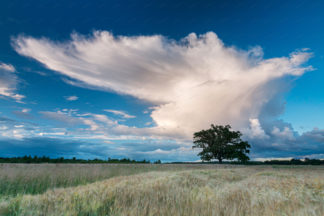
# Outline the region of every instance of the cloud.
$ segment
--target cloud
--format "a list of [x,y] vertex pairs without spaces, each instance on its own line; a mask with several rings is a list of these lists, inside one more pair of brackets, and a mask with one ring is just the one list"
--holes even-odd
[[[78,155],[80,159],[80,155],[85,155],[85,158],[95,157],[92,153],[88,151],[90,147],[88,149],[80,147],[86,143],[79,141],[58,139],[52,138],[34,137],[32,138],[25,138],[20,140],[14,139],[0,139],[0,151],[2,157],[14,157],[18,156],[31,155],[57,157],[72,157]],[[98,152],[96,152],[96,155],[102,155],[98,148]],[[91,146],[91,144],[88,145]]]
[[[161,132],[157,127],[145,128],[130,127],[119,123],[102,114],[88,113],[80,113],[75,110],[64,109],[65,111],[61,110],[53,112],[49,111],[42,111],[43,117],[63,123],[61,127],[54,127],[49,124],[45,127],[40,127],[5,117],[0,117],[0,140],[12,140],[8,143],[16,143],[22,141],[45,138],[54,140],[51,145],[55,145],[55,140],[65,140],[66,142],[81,143],[80,147],[82,151],[72,149],[68,154],[80,157],[110,156],[113,157],[129,157],[135,159],[146,159],[155,160],[160,159],[164,161],[194,161],[198,159],[197,152],[192,150],[192,145],[191,141],[179,139],[179,135],[176,133],[172,134],[168,131]],[[252,146],[251,158],[302,158],[306,157],[313,158],[323,158],[324,152],[324,130],[317,129],[301,134],[294,132],[290,125],[281,121],[277,121],[265,127],[261,128],[259,122],[253,119],[250,126],[251,134],[246,132],[244,136],[250,136],[249,140]],[[29,154],[27,149],[21,148],[20,154]],[[50,153],[53,155],[62,156],[62,152],[58,151]],[[33,142],[30,142],[30,148],[37,149],[37,145],[33,147]],[[267,137],[263,137],[265,133]]]
[[[196,160],[196,152],[191,150],[191,146],[186,143],[180,142],[174,140],[156,139],[151,138],[151,135],[146,137],[135,136],[130,134],[127,135],[115,134],[112,129],[118,125],[117,122],[111,122],[107,116],[89,113],[85,114],[78,114],[74,112],[70,117],[68,112],[57,111],[50,114],[51,119],[54,115],[56,121],[61,121],[65,123],[71,121],[61,116],[65,115],[70,118],[74,118],[73,123],[78,120],[78,124],[66,129],[49,127],[31,127],[25,122],[21,122],[10,118],[0,117],[0,149],[2,156],[36,155],[40,156],[45,155],[53,157],[70,157],[75,156],[79,158],[93,158],[98,157],[105,158],[109,157],[116,158],[122,158],[127,157],[139,160],[147,159],[151,160],[176,161],[191,161]],[[83,128],[83,124],[89,126],[89,128]],[[55,113],[59,113],[59,118]],[[92,124],[96,127],[93,128]]]
[[26,113],[28,113],[32,110],[28,108],[27,108],[23,108],[21,112]]
[[266,132],[270,137],[266,140],[261,140],[253,139],[252,149],[253,151],[252,156],[253,158],[282,157],[288,157],[299,158],[310,157],[310,154],[314,158],[316,154],[319,158],[323,158],[324,150],[324,130],[316,129],[300,134],[294,131],[289,124],[278,121],[273,124],[277,126],[272,126],[272,128],[265,128]]
[[260,124],[259,119],[249,119],[250,123],[250,127],[249,129],[245,129],[245,131],[243,131],[243,135],[244,134],[251,139],[265,139],[269,138],[269,137],[262,128]]
[[274,126],[272,132],[273,135],[277,137],[279,137],[283,139],[295,140],[295,138],[292,130],[288,127],[284,127],[284,128],[281,132],[280,129]]
[[[153,126],[142,128],[132,127],[115,122],[105,115],[91,113],[75,115],[59,112],[42,112],[43,116],[72,124],[87,125],[88,136],[105,138],[110,137],[128,137],[180,140],[184,140],[188,143],[180,148],[190,146],[193,132],[209,127],[211,123],[216,124],[231,124],[235,130],[241,130],[253,146],[253,157],[283,157],[307,154],[312,155],[319,155],[324,153],[318,147],[322,147],[322,131],[312,131],[299,135],[290,124],[276,119],[278,115],[284,112],[284,93],[290,89],[290,83],[297,77],[301,76],[307,71],[313,70],[312,66],[303,66],[312,54],[305,49],[295,51],[285,57],[280,57],[264,59],[262,48],[257,46],[245,51],[232,46],[226,46],[214,32],[198,35],[193,33],[178,41],[173,40],[160,35],[144,36],[113,36],[110,32],[102,31],[96,31],[90,36],[84,36],[77,34],[72,34],[70,40],[61,42],[42,38],[36,38],[25,36],[19,36],[13,39],[13,46],[19,54],[32,58],[40,62],[50,69],[64,75],[68,83],[88,88],[114,92],[132,96],[149,102],[153,105],[144,113],[150,113],[153,122]],[[105,111],[127,118],[134,117],[122,111],[109,109]],[[161,148],[152,150],[152,154],[157,153],[163,154],[165,150]]]
[[69,125],[76,125],[81,123],[83,121],[79,120],[81,119],[75,118],[61,111],[51,112],[53,111],[40,111],[39,113],[45,118],[52,120],[59,121],[57,122],[62,122]]
[[117,115],[122,116],[122,117],[127,119],[132,118],[136,118],[136,116],[127,114],[126,112],[118,110],[106,109],[104,109],[105,112],[109,112],[114,114]]
[[21,102],[21,101],[25,96],[15,93],[17,87],[18,79],[15,73],[15,69],[13,65],[2,63],[0,61],[0,96],[5,96],[3,97],[11,98],[17,101],[17,102]]
[[195,153],[191,148],[177,147],[177,146],[170,149],[160,149],[159,146],[144,151],[136,149],[136,145],[125,144],[116,144],[112,143],[104,144],[92,142],[86,142],[78,140],[63,139],[44,137],[32,137],[34,138],[14,139],[0,139],[0,147],[1,157],[14,157],[28,155],[47,156],[55,158],[60,157],[70,158],[74,157],[87,159],[90,158],[98,158],[107,159],[108,157],[113,158],[129,158],[138,160],[142,160],[144,159],[154,161],[159,159],[163,161],[192,161],[196,159]]
[[[51,41],[45,38],[38,39],[24,36],[20,36],[14,39],[13,44],[15,49],[19,54],[33,58],[42,63],[48,68],[58,72],[86,85],[136,97],[155,104],[151,116],[156,125],[156,130],[174,132],[189,139],[193,132],[208,127],[211,123],[220,124],[230,124],[239,129],[249,128],[249,119],[257,119],[265,106],[277,95],[283,91],[281,86],[275,89],[268,84],[289,76],[300,76],[305,72],[313,68],[300,66],[309,59],[311,54],[303,50],[291,53],[289,57],[263,59],[261,47],[255,47],[247,51],[232,47],[225,46],[215,33],[211,32],[198,36],[193,33],[179,41],[171,40],[160,35],[146,36],[122,36],[114,37],[111,33],[104,31],[96,31],[92,36],[88,37],[76,34],[72,34],[71,40],[64,42]],[[281,107],[282,100],[274,105]]]
[[75,101],[79,99],[77,96],[65,96],[65,99],[68,101]]
[[10,65],[11,64],[0,63],[0,69],[5,70],[10,72],[14,72],[15,70],[14,66]]
[[320,129],[316,128],[311,131],[310,131],[303,133],[302,137],[305,142],[307,142],[307,140],[314,140],[318,142],[323,144],[324,146],[324,129]]
[[22,139],[22,138],[35,136],[36,132],[38,128],[35,124],[27,122],[19,121],[9,118],[0,116],[0,139],[5,139],[3,138],[10,139]]
[[20,110],[16,110],[12,112],[14,114],[18,117],[26,119],[32,119],[33,117],[30,113],[31,109],[27,108],[24,108]]

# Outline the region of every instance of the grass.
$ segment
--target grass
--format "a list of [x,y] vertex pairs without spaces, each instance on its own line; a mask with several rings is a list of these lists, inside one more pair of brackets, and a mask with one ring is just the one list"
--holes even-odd
[[[0,164],[0,200],[7,199],[18,195],[27,194],[37,194],[45,192],[48,189],[58,188],[82,185],[118,176],[125,176],[152,171],[164,171],[194,169],[200,168],[200,165],[188,165],[184,166],[180,165],[174,165],[132,164]],[[211,165],[207,165],[206,168],[214,168],[215,166]]]
[[[16,167],[8,165],[0,171],[3,175],[5,169],[11,171],[7,173],[7,183],[10,188],[9,192],[0,192],[3,198],[0,207],[1,215],[225,215],[324,215],[324,167],[300,166],[293,169],[267,166],[251,166],[247,167],[239,166],[197,165],[74,165],[62,164],[57,166],[53,165],[20,165]],[[24,187],[19,186],[14,190],[17,185],[21,185],[24,180],[29,183]],[[35,175],[40,179],[33,183],[30,179],[36,179]],[[5,178],[1,175],[1,186]],[[28,189],[31,184],[34,190]],[[19,174],[18,169],[23,172]],[[20,180],[15,180],[19,176]],[[40,190],[36,185],[40,185]],[[43,180],[48,178],[52,180]]]

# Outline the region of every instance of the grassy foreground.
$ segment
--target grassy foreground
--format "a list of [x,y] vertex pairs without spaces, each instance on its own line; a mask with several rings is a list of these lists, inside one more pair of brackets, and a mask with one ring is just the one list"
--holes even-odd
[[[45,192],[48,189],[82,185],[118,176],[124,176],[153,171],[164,171],[166,170],[170,171],[172,170],[176,171],[202,167],[198,165],[188,165],[184,166],[178,165],[164,165],[142,164],[0,164],[0,200],[8,199],[19,194],[37,194]],[[214,166],[208,165],[206,166],[211,168]]]
[[[10,196],[3,196],[0,208],[2,215],[324,215],[324,167],[309,167],[275,168],[264,166],[245,167],[239,166],[230,166],[224,167],[220,166],[164,165],[146,165],[141,168],[136,165],[116,165],[108,169],[124,170],[122,175],[105,180],[97,181],[93,183],[73,187],[52,189],[48,188],[46,192],[35,195],[23,194],[18,193]],[[92,172],[86,175],[94,175]],[[129,171],[138,169],[140,171]],[[72,167],[71,172],[75,172]],[[108,175],[105,177],[113,177]]]

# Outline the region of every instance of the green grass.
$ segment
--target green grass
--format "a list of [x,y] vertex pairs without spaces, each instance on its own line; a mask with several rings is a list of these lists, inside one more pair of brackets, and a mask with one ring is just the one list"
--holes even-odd
[[264,215],[324,215],[324,167],[298,166],[293,169],[267,166],[253,166],[185,165],[89,165],[47,165],[7,165],[1,168],[1,174],[8,170],[6,183],[2,181],[5,177],[1,176],[1,187],[7,184],[7,189],[2,194],[2,202],[0,202],[0,214],[5,215],[119,215]]
[[[145,172],[154,171],[176,170],[193,169],[201,167],[200,165],[188,165],[184,166],[180,165],[171,165],[135,164],[0,164],[0,200],[15,196],[19,194],[37,194],[45,192],[48,189],[58,188],[82,185],[118,176],[126,176]],[[215,166],[207,165],[211,168]]]

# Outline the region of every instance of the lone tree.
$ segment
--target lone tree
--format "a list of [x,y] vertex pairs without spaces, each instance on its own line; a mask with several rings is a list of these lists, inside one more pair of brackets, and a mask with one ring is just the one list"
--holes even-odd
[[249,160],[249,158],[247,155],[251,146],[245,141],[241,140],[242,133],[239,131],[231,131],[231,125],[221,126],[216,126],[212,124],[210,129],[206,130],[202,130],[198,132],[194,133],[194,138],[193,142],[194,144],[193,148],[200,148],[203,150],[197,155],[204,161],[209,161],[213,159],[217,159],[221,164],[223,159],[232,160],[236,158],[241,162],[245,162]]

